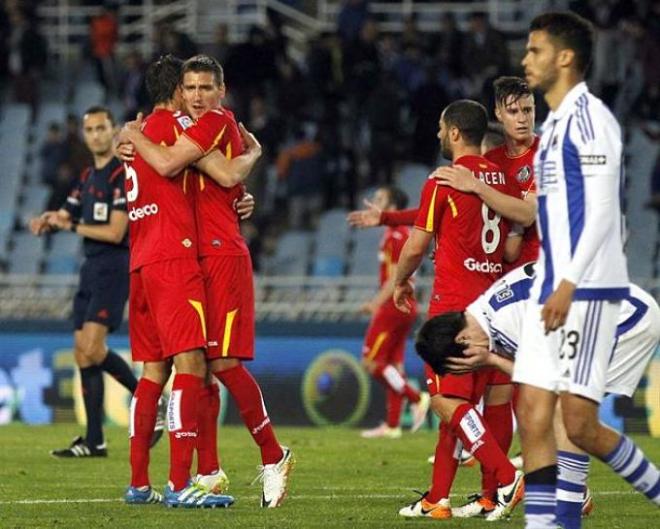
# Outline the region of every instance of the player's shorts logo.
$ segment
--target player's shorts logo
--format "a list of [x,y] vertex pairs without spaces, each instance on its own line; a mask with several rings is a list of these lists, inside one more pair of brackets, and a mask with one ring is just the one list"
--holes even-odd
[[159,210],[158,205],[154,203],[137,208],[133,208],[129,211],[128,216],[131,221],[136,221],[150,215],[156,215]]
[[479,262],[473,258],[467,258],[464,262],[465,268],[470,271],[474,271],[484,273],[501,273],[503,269],[501,263],[494,263],[489,261]]

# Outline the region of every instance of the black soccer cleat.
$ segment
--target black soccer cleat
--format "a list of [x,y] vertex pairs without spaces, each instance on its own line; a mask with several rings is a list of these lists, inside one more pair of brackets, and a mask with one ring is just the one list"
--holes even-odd
[[58,458],[75,458],[98,457],[107,457],[107,451],[105,444],[100,447],[90,447],[84,439],[80,436],[77,436],[68,448],[50,451],[51,455]]

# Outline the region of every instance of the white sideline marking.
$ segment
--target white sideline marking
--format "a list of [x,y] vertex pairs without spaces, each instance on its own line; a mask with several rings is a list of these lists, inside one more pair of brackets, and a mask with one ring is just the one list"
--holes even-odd
[[[23,505],[46,504],[75,504],[98,503],[115,503],[124,502],[123,498],[87,498],[85,499],[29,499],[0,501],[0,505]],[[406,499],[405,491],[399,494],[351,494],[350,497],[357,499],[398,499],[405,503]],[[297,495],[294,494],[289,496],[289,500],[331,500],[344,497],[345,495],[336,494],[324,495],[311,495],[307,494]],[[636,494],[636,491],[592,491],[593,496],[624,496]],[[260,496],[241,496],[240,499],[251,500],[255,500],[260,498]],[[452,494],[452,497],[467,494],[474,491],[470,490],[460,491],[456,494]]]

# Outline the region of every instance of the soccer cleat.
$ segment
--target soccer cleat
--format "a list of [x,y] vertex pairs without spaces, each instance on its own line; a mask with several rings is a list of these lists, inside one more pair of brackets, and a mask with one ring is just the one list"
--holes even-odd
[[221,468],[216,471],[207,475],[203,475],[199,474],[192,478],[192,481],[197,487],[206,492],[214,494],[223,494],[229,489],[229,480],[226,474]]
[[253,482],[262,481],[263,487],[261,502],[261,507],[266,508],[275,508],[281,505],[287,495],[287,488],[288,478],[295,462],[291,450],[285,446],[281,446],[283,453],[283,457],[277,463],[273,464],[261,465],[258,467],[259,473]]
[[593,510],[594,510],[595,506],[593,499],[593,495],[588,487],[586,486],[583,500],[581,512],[582,517],[586,517],[592,514]]
[[152,448],[156,445],[163,435],[166,426],[167,404],[168,400],[161,396],[158,402],[158,408],[157,412],[156,421],[153,433],[150,440],[150,448]]
[[152,504],[163,503],[163,496],[152,488],[148,486],[142,487],[137,487],[129,486],[126,491],[124,498],[125,503],[133,505]]
[[460,507],[454,508],[452,510],[452,516],[458,518],[462,518],[483,517],[487,515],[495,509],[496,505],[493,501],[478,494],[474,494],[468,497],[468,501]]
[[430,503],[425,499],[428,492],[421,494],[420,492],[421,497],[409,505],[400,509],[399,511],[399,515],[407,518],[424,517],[436,519],[448,519],[452,518],[452,511],[449,499],[442,499],[437,503]]
[[74,438],[71,444],[68,448],[56,450],[51,450],[50,454],[55,457],[62,458],[72,458],[95,457],[107,457],[107,449],[105,443],[103,445],[96,447],[89,446],[85,440],[80,436]]
[[435,463],[435,455],[432,455],[427,458],[427,462],[432,465]]
[[209,493],[189,482],[188,485],[179,491],[173,491],[171,483],[165,487],[163,497],[163,502],[168,507],[176,508],[180,507],[185,508],[227,508],[233,504],[235,500],[232,496],[226,495],[218,495]]
[[399,439],[402,435],[402,431],[400,427],[393,428],[388,426],[386,423],[383,423],[377,427],[370,429],[361,431],[361,437],[367,439],[381,438],[394,439]]
[[428,392],[421,392],[419,402],[410,405],[413,420],[411,428],[411,432],[416,432],[423,426],[430,406],[430,396]]
[[516,470],[514,479],[512,483],[498,488],[497,493],[497,500],[495,508],[485,516],[486,521],[495,521],[507,518],[509,517],[517,505],[524,498],[524,473]]
[[517,455],[509,459],[510,463],[518,470],[522,470],[523,468],[523,460],[522,453],[518,453]]

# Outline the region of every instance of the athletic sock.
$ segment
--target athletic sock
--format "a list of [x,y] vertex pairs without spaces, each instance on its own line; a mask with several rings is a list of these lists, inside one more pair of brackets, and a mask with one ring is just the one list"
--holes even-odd
[[197,441],[198,429],[197,419],[200,394],[203,387],[203,378],[188,374],[177,374],[174,378],[171,395],[168,404],[168,426],[170,442],[170,480],[173,486],[173,490],[178,491],[185,487],[190,477],[190,470]]
[[582,507],[585,491],[589,465],[589,456],[563,451],[557,451],[558,467],[557,488],[556,492],[557,502],[556,519],[563,529],[581,529],[581,523]]
[[386,400],[387,422],[388,427],[392,428],[396,428],[400,426],[400,420],[403,400],[403,396],[396,392],[390,388],[386,388]]
[[459,405],[452,416],[451,426],[455,434],[462,443],[464,448],[478,460],[486,470],[494,473],[499,485],[509,485],[515,480],[515,469],[501,449],[497,441],[475,408],[469,403]]
[[127,362],[120,356],[112,350],[109,350],[103,362],[99,366],[102,370],[108,373],[133,394],[135,392],[138,382],[133,372]]
[[243,365],[240,364],[232,368],[214,373],[217,378],[223,383],[236,402],[243,421],[256,443],[260,447],[262,461],[264,465],[277,463],[283,456],[283,452],[277,440],[265,407],[262,394],[257,382]]
[[525,495],[524,499],[525,509],[525,529],[557,529],[556,512],[556,499],[557,465],[552,466],[544,467],[525,475]]
[[[513,434],[513,424],[511,403],[499,405],[487,405],[484,407],[483,418],[485,423],[495,439],[505,456],[507,456],[511,445]],[[492,499],[496,493],[498,487],[497,478],[494,472],[489,471],[482,467],[482,493],[484,497]]]
[[456,436],[453,432],[450,426],[441,421],[439,432],[439,438],[436,447],[432,478],[432,485],[425,499],[431,503],[436,503],[443,499],[448,498],[455,476],[458,466],[458,459],[461,450],[461,446]]
[[198,413],[197,464],[197,474],[208,475],[219,469],[219,464],[217,442],[217,424],[220,407],[220,402],[219,389],[216,383],[212,383],[204,387],[201,392]]
[[162,386],[146,378],[141,378],[131,401],[129,430],[130,444],[131,486],[136,487],[150,486],[148,470],[150,458],[149,454],[150,444],[156,421],[158,408],[158,403],[162,390]]
[[619,442],[614,450],[603,459],[615,472],[629,483],[638,491],[642,493],[651,501],[657,505],[660,505],[660,473],[657,468],[644,454],[631,439],[622,434]]
[[81,381],[83,397],[87,420],[86,443],[91,448],[96,448],[104,444],[104,440],[102,427],[103,423],[104,383],[102,370],[96,364],[88,367],[80,369]]
[[420,393],[408,383],[406,378],[391,364],[378,364],[373,372],[373,377],[387,388],[388,388],[402,395],[412,403],[417,403],[420,399]]

